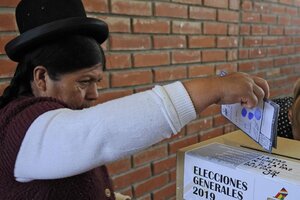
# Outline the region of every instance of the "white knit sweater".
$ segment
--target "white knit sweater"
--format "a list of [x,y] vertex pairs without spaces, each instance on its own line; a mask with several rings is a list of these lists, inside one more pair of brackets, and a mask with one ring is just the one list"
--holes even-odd
[[191,99],[181,82],[176,82],[165,86],[157,86],[153,89],[104,103],[87,109],[81,110],[59,109],[47,112],[38,117],[32,124],[28,130],[23,141],[16,160],[14,174],[18,182],[26,182],[38,179],[53,179],[71,176],[85,172],[95,167],[115,161],[125,156],[131,155],[179,132],[187,123],[196,118],[196,113]]

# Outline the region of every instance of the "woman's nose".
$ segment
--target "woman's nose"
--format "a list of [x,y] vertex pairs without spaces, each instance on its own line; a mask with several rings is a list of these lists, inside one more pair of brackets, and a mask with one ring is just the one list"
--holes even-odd
[[96,100],[98,97],[98,92],[97,83],[94,83],[90,85],[88,89],[86,94],[86,98],[89,100]]

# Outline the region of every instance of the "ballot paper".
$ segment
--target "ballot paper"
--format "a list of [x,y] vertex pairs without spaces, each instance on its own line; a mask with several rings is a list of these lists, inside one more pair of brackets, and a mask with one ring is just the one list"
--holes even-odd
[[221,112],[224,116],[255,141],[260,145],[267,151],[270,152],[272,151],[272,147],[277,148],[277,124],[279,112],[279,105],[278,105],[270,100],[263,100],[259,102],[257,107],[251,109],[244,107],[239,103],[226,105],[221,105]]

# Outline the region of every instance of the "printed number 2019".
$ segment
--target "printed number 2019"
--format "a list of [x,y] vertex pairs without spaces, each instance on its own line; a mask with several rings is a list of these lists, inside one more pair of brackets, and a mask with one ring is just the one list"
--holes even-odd
[[197,195],[198,196],[206,198],[204,199],[215,200],[215,194],[208,191],[205,191],[201,188],[199,188],[195,186],[193,188],[193,194]]

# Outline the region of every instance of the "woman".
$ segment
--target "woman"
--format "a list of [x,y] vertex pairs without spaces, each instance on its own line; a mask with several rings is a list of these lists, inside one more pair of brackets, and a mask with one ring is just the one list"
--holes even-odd
[[300,111],[300,97],[299,99],[300,93],[300,79],[298,79],[295,84],[294,87],[293,97],[287,97],[274,99],[274,102],[278,104],[280,107],[279,117],[278,121],[277,130],[278,136],[287,138],[292,139],[300,140],[300,115],[299,117]]
[[10,84],[0,99],[0,199],[39,199],[48,200],[67,199],[86,200],[116,199],[105,165],[122,157],[130,155],[177,133],[199,113],[208,106],[215,103],[221,104],[241,102],[245,107],[254,107],[259,99],[269,96],[269,89],[266,81],[260,78],[241,73],[235,73],[222,77],[215,77],[191,80],[183,83],[177,82],[164,86],[157,86],[151,90],[90,107],[98,97],[97,82],[101,81],[102,72],[105,67],[105,58],[102,50],[99,45],[108,38],[108,29],[105,23],[97,19],[87,18],[81,0],[22,0],[16,10],[17,22],[21,35],[7,44],[6,49],[7,55],[18,64],[15,74]]

